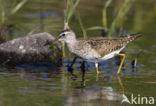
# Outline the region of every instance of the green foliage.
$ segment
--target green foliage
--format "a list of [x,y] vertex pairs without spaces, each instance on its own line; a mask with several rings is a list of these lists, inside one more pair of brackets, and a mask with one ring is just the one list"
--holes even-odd
[[115,30],[115,27],[117,22],[117,18],[114,18],[113,22],[112,22],[108,35],[110,38]]
[[103,30],[105,28],[101,26],[92,26],[94,27],[90,27],[86,29],[87,31],[92,30]]
[[102,26],[94,26],[86,29],[89,30],[107,30],[105,31],[109,30],[108,36],[111,37],[114,31],[119,28],[120,29],[119,33],[120,31],[119,36],[122,30],[124,19],[126,18],[126,14],[127,14],[130,8],[135,0],[124,0],[123,4],[121,6],[117,15],[113,20],[109,29],[108,30],[107,19],[107,9],[111,3],[113,1],[111,0],[107,0],[105,4],[104,5],[102,12],[102,25],[104,26],[100,27]]
[[28,0],[22,0],[19,2],[17,2],[17,0],[12,1],[8,0],[0,0],[0,13],[1,13],[0,17],[1,21],[0,19],[1,25],[2,25],[6,23],[9,17],[11,17],[11,15],[15,15],[23,6]]
[[68,24],[71,17],[72,16],[75,9],[79,3],[80,0],[66,0],[66,7],[64,15],[65,14],[64,20],[66,24],[67,23]]
[[10,16],[12,19],[13,15],[14,15],[19,11],[28,0],[22,0],[19,2],[16,0],[12,1],[8,0],[0,0],[0,43],[4,42],[6,39],[6,31],[9,30],[9,26],[13,26],[10,22],[9,24],[10,19],[11,21]]
[[102,14],[103,17],[102,18],[103,26],[106,30],[107,28],[107,9],[110,4],[112,1],[113,0],[107,0],[105,4],[103,9]]
[[113,33],[114,32],[116,27],[119,28],[120,28],[120,33],[122,30],[121,29],[123,25],[123,23],[127,13],[128,13],[129,10],[132,5],[132,3],[135,1],[133,0],[124,0],[124,2],[121,7],[117,15],[113,20],[113,21],[109,30],[109,32],[108,36],[110,37]]
[[83,37],[86,38],[87,36],[87,34],[82,22],[79,12],[78,11],[78,15],[77,13],[79,22],[82,32],[83,32]]
[[104,5],[102,12],[102,25],[104,26],[95,26],[88,28],[87,27],[87,31],[94,30],[106,30],[107,31],[108,30],[107,19],[107,9],[111,3],[113,1],[111,0],[107,0]]
[[12,9],[11,14],[13,14],[17,13],[20,9],[21,7],[22,9],[23,5],[29,0],[23,0],[20,2]]

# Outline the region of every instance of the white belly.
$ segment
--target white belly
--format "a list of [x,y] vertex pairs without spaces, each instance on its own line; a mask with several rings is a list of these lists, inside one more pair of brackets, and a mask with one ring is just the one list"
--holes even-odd
[[104,61],[113,57],[118,53],[125,48],[125,46],[120,49],[117,50],[106,55],[102,57],[101,58],[100,54],[98,54],[95,50],[90,48],[86,49],[75,49],[76,47],[73,49],[74,48],[69,46],[71,45],[68,45],[69,51],[71,52],[78,57],[86,61],[95,62],[97,62]]
[[98,58],[92,58],[85,60],[87,61],[94,62],[98,62],[107,60],[114,57],[115,55],[116,57],[116,54],[120,53],[125,47],[126,46],[122,47],[122,48],[108,54],[102,57]]
[[126,46],[122,47],[122,48],[112,52],[99,59],[99,61],[102,61],[107,60],[114,57],[116,54],[120,53],[120,51],[122,51],[125,47]]

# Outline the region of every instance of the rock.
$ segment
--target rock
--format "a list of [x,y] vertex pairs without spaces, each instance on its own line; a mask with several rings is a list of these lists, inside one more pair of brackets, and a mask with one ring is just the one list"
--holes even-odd
[[54,41],[55,37],[48,33],[40,33],[38,34],[28,35],[28,36],[16,38],[12,40],[5,42],[1,44],[0,45],[0,64],[12,66],[14,66],[25,63],[36,62],[46,62],[55,64],[59,64],[61,56],[62,56],[61,49],[61,44],[57,42],[58,43],[53,44],[52,42]]

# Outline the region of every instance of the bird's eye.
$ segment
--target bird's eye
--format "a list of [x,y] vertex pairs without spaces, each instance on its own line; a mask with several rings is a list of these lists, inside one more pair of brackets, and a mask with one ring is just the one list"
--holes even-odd
[[65,34],[62,34],[62,36],[65,36]]

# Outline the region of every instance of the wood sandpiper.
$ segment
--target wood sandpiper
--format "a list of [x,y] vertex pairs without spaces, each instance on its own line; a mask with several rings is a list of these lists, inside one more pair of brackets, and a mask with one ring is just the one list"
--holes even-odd
[[122,51],[126,46],[128,44],[137,38],[141,36],[140,34],[134,34],[117,37],[111,37],[113,38],[105,37],[99,37],[81,38],[76,38],[76,37],[75,33],[71,30],[69,29],[65,29],[67,30],[63,30],[59,35],[57,39],[60,41],[66,42],[65,43],[70,52],[76,56],[76,58],[73,60],[75,61],[77,57],[82,59],[85,61],[94,62],[95,64],[97,74],[99,73],[98,66],[98,62],[103,61],[104,61],[113,57],[117,55],[124,57],[122,59],[119,67],[117,73],[118,75],[120,72],[120,70],[125,59],[125,54],[121,54],[120,51]]

